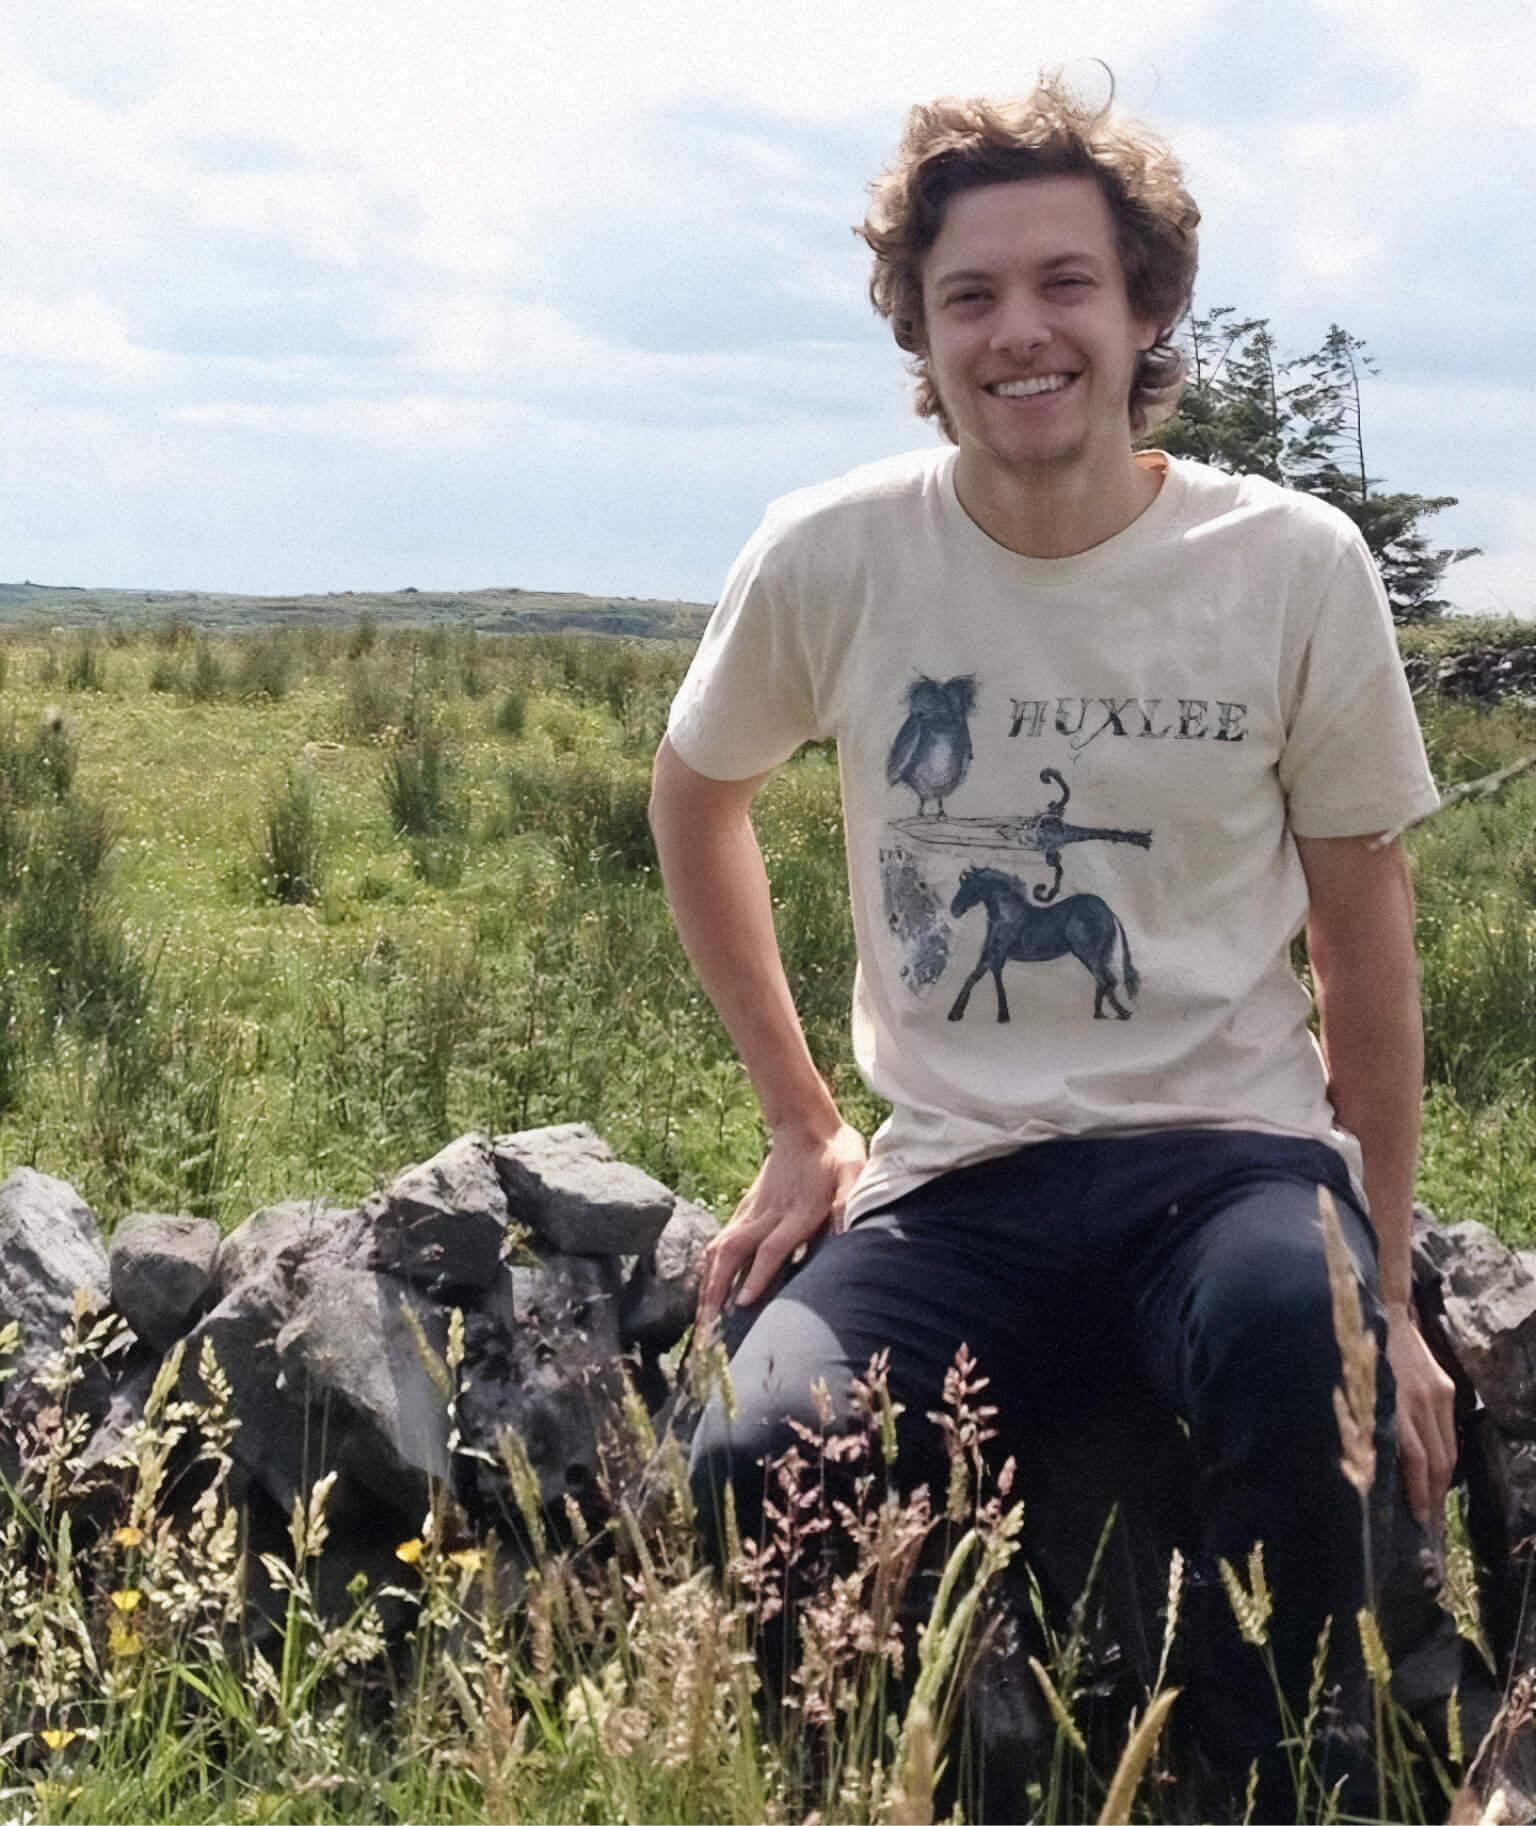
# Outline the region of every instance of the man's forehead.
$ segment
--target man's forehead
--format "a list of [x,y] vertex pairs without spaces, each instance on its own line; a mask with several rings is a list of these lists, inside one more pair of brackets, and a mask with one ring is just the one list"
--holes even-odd
[[946,202],[942,224],[929,252],[930,278],[955,266],[967,268],[1025,259],[1042,266],[1080,260],[1102,264],[1115,253],[1113,219],[1101,190],[1093,178],[1075,175],[1017,180],[979,186],[959,192]]

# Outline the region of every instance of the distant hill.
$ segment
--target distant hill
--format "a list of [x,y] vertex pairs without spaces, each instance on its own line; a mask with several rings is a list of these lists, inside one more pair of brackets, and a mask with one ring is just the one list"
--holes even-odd
[[386,593],[350,592],[276,597],[194,592],[94,589],[27,583],[0,585],[0,627],[102,627],[110,624],[141,625],[179,619],[203,631],[236,631],[288,625],[344,625],[366,614],[384,628],[450,626],[486,633],[585,632],[637,638],[697,640],[709,615],[708,604],[500,588],[461,592],[423,591],[411,588]]

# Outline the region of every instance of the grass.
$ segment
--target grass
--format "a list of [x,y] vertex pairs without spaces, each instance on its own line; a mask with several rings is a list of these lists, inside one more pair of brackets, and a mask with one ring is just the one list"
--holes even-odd
[[[0,647],[0,1152],[72,1181],[110,1226],[131,1209],[188,1210],[228,1226],[263,1204],[298,1194],[359,1198],[385,1173],[465,1130],[583,1119],[683,1194],[726,1213],[760,1163],[764,1138],[749,1084],[677,945],[644,820],[650,760],[688,650],[663,644],[474,636],[361,622],[239,639],[174,627],[100,638],[93,685],[71,684],[85,645],[14,636]],[[687,1547],[679,1494],[663,1535],[585,1555],[552,1547],[523,1621],[496,1612],[489,1587],[435,1548],[408,1577],[420,1633],[404,1667],[381,1654],[366,1602],[345,1619],[321,1617],[307,1594],[308,1549],[294,1546],[287,1653],[268,1665],[234,1658],[221,1624],[232,1564],[214,1504],[203,1532],[69,1543],[59,1511],[12,1512],[0,1570],[11,1582],[0,1637],[4,1783],[22,1785],[39,1818],[618,1818],[919,1817],[946,1726],[951,1663],[920,1712],[898,1710],[888,1668],[830,1660],[843,1723],[833,1747],[761,1739],[741,1662],[751,1593],[716,1595]],[[1445,1217],[1478,1217],[1515,1245],[1536,1243],[1536,780],[1523,779],[1496,802],[1466,804],[1413,834],[1430,1067],[1420,1192]],[[814,1056],[851,1120],[868,1130],[884,1113],[854,1075],[846,1037],[852,958],[835,757],[818,747],[779,771],[756,808],[787,970]],[[1429,704],[1425,732],[1442,782],[1472,778],[1536,748],[1533,713]],[[1102,1804],[1112,1771],[1082,1759],[1064,1726],[1039,1818]],[[1069,1719],[1083,1705],[1063,1638],[1050,1665]],[[1156,1742],[1133,1807],[1155,1818]],[[137,1622],[112,1604],[117,1590],[143,1592]],[[954,1600],[974,1587],[978,1540]]]
[[[25,638],[9,641],[0,728],[0,896],[11,963],[0,1150],[78,1181],[109,1223],[150,1196],[175,1198],[163,1167],[179,1117],[161,1064],[175,1011],[244,1037],[225,1102],[248,1147],[222,1185],[221,1221],[302,1189],[358,1197],[385,1163],[428,1153],[459,1129],[582,1118],[687,1194],[725,1211],[754,1170],[763,1139],[749,1085],[679,951],[660,889],[645,812],[650,760],[688,650],[657,644],[408,632],[365,623],[228,638],[174,627],[105,640],[106,688],[51,705],[69,649]],[[1425,1193],[1519,1241],[1536,1241],[1536,1197],[1513,1143],[1500,1151],[1466,1139],[1520,1128],[1532,1086],[1536,779],[1525,778],[1496,802],[1468,804],[1414,834],[1432,1091],[1426,1110]],[[835,758],[816,748],[779,772],[757,804],[784,957],[815,1057],[857,1123],[870,1128],[883,1113],[853,1073],[846,1032],[852,961]],[[1440,778],[1453,784],[1536,749],[1536,714],[1425,705],[1425,727]],[[431,1096],[406,1083],[419,988],[446,946],[473,958],[482,993],[479,1022],[435,1055]],[[80,1095],[104,1039],[118,1049],[117,1085],[136,1100],[107,1125],[122,1139],[105,1158],[92,1151],[91,1104],[105,1124],[113,1091]],[[17,891],[29,846],[66,887],[41,897]],[[99,967],[112,980],[93,1015],[79,973]],[[110,854],[87,892],[90,847],[110,824]],[[88,900],[91,934],[76,947],[63,934]],[[123,1048],[137,1020],[141,1064],[129,1072]],[[252,894],[252,835],[268,893]]]

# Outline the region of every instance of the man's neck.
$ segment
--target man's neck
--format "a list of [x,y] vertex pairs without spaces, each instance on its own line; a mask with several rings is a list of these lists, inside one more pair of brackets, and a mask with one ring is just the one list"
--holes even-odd
[[1159,492],[1165,472],[1165,460],[1138,460],[1129,448],[1116,452],[1113,459],[1096,465],[1020,467],[1002,467],[962,445],[955,473],[956,492],[965,511],[992,539],[1021,555],[1045,559],[1069,557],[1085,552],[1115,536],[1142,514]]

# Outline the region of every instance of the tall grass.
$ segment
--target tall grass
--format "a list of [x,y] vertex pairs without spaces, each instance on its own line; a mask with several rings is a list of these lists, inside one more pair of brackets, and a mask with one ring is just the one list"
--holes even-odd
[[292,905],[306,904],[318,898],[325,876],[325,835],[313,777],[303,769],[290,768],[266,804],[257,849],[258,878],[263,892],[279,902]]

